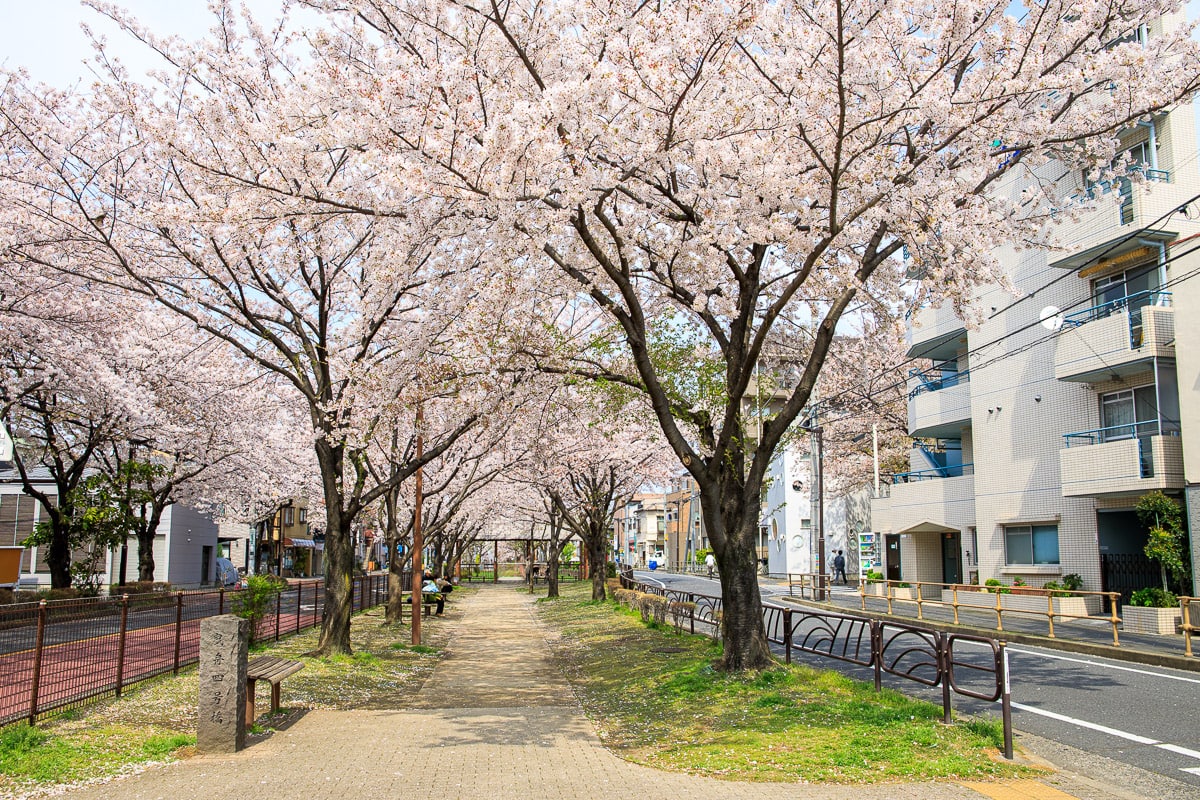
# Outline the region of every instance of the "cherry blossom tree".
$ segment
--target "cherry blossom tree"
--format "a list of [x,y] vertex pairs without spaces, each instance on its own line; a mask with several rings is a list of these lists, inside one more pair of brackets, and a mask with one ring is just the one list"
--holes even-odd
[[[1049,215],[1064,206],[1054,176],[1111,163],[1120,129],[1191,95],[1198,83],[1197,47],[1185,29],[1159,30],[1145,44],[1124,35],[1178,9],[1178,3],[1155,0],[1045,0],[1016,8],[997,0],[948,4],[905,0],[827,0],[707,5],[587,0],[565,4],[432,2],[428,0],[312,0],[307,4],[338,14],[336,28],[315,44],[340,81],[319,103],[353,141],[394,176],[472,218],[479,250],[496,269],[537,266],[558,271],[558,290],[591,300],[608,324],[588,350],[568,352],[568,370],[645,393],[669,444],[699,486],[706,524],[722,574],[724,667],[758,668],[772,661],[759,609],[754,557],[761,485],[774,451],[809,401],[845,313],[856,303],[895,307],[906,272],[922,276],[916,303],[948,299],[960,307],[978,282],[1003,278],[991,253],[1006,241],[1046,246]],[[748,393],[773,336],[806,330],[809,344],[792,362],[797,377],[772,417],[750,432],[745,421]],[[689,373],[719,377],[715,388],[679,378]],[[378,214],[398,209],[356,199]]]

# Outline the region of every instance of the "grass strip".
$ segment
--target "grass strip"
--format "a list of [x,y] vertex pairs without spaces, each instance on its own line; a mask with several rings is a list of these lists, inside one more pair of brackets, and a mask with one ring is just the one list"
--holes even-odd
[[935,780],[948,778],[999,779],[1031,774],[1033,770],[1001,760],[1002,730],[998,722],[976,720],[942,725],[940,707],[888,690],[876,693],[873,686],[830,671],[785,664],[759,673],[724,674],[710,666],[720,655],[720,645],[709,639],[643,623],[638,613],[611,602],[591,603],[589,586],[567,586],[561,599],[538,602],[539,616],[560,634],[554,651],[608,747],[626,759],[658,768],[737,780],[850,783]]

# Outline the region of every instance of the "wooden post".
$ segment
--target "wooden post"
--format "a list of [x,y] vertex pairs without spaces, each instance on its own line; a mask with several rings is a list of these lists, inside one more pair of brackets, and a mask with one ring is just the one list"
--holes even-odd
[[[421,615],[418,611],[418,605],[422,599],[423,569],[422,556],[423,546],[422,515],[423,493],[423,468],[417,467],[414,484],[415,496],[413,523],[413,545],[412,564],[413,574],[412,593],[411,642],[413,646],[421,644]],[[419,463],[423,457],[423,438],[421,429],[423,421],[423,406],[418,404],[416,418],[416,432],[415,455]]]
[[116,697],[120,698],[122,693],[123,685],[123,675],[126,649],[128,606],[128,595],[126,594],[121,596],[121,611],[118,644],[117,673],[116,680]]
[[47,611],[45,599],[39,602],[32,674],[29,725],[35,724],[37,715],[39,696],[41,669]]

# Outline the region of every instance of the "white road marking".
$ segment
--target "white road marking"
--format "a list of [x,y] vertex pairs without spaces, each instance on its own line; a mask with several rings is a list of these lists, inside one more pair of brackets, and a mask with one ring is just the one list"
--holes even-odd
[[[1195,750],[1145,737],[1083,720],[1078,719],[1042,709],[1014,702],[1010,704],[1013,708],[1043,716],[1067,723],[1104,733],[1145,745],[1151,745],[1176,754],[1200,760],[1200,751]],[[1200,767],[1180,769],[1183,771],[1200,776]]]
[[1156,746],[1168,751],[1200,760],[1200,752],[1172,744],[1161,743]]
[[1200,684],[1200,679],[1178,676],[1141,669],[1094,661],[1057,655],[1010,646],[1006,649],[1010,652],[1021,653],[1049,659],[1059,660],[1077,663],[1104,668],[1185,682]]
[[1059,721],[1094,730],[1145,745],[1156,745],[1160,743],[1156,740],[1083,720],[1078,719],[1039,708],[1018,703],[1011,702],[1013,708],[1054,719]]

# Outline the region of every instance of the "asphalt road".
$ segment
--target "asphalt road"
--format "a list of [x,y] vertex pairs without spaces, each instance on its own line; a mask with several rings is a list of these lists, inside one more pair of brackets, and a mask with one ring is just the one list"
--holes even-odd
[[[1195,790],[1195,797],[1200,795],[1200,674],[1020,645],[1008,646],[1014,725],[1015,729],[1169,778]],[[637,578],[685,591],[713,595],[720,594],[717,582],[705,578],[638,571]],[[798,662],[839,670],[865,680],[872,680],[872,672],[827,658],[805,653],[792,656]],[[941,704],[941,691],[891,676],[885,676],[887,686]],[[955,709],[974,715],[1000,717],[1000,705],[956,697]],[[760,590],[766,602],[786,595],[786,587],[763,582]],[[978,646],[980,657],[990,656],[990,652]],[[1189,796],[1182,785],[1179,797]]]

